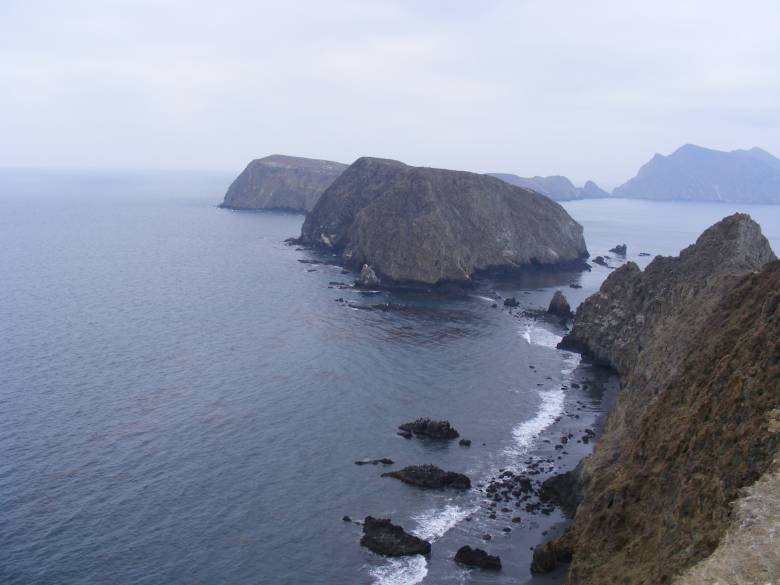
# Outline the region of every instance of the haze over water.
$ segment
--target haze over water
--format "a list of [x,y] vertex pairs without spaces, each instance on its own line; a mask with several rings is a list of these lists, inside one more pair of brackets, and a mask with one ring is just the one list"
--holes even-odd
[[[381,467],[353,465],[358,458],[391,457],[397,464],[434,463],[483,481],[500,468],[521,466],[527,454],[547,455],[553,447],[543,441],[596,416],[610,378],[553,346],[561,332],[555,325],[509,314],[480,293],[443,297],[381,293],[373,296],[328,287],[331,281],[352,281],[335,266],[300,263],[314,256],[282,243],[299,232],[303,216],[280,213],[239,213],[215,209],[229,177],[160,174],[119,181],[108,175],[82,177],[75,183],[44,175],[34,185],[0,180],[0,446],[4,455],[0,462],[0,581],[11,584],[304,583],[528,583],[529,547],[537,544],[540,532],[560,521],[560,515],[526,517],[519,526],[485,519],[479,493],[425,492],[379,476]],[[647,264],[638,252],[676,254],[711,224],[736,210],[748,211],[761,225],[776,251],[780,250],[780,207],[595,200],[564,204],[583,226],[591,255],[605,254],[615,243],[628,243],[630,259]],[[386,561],[358,546],[359,528],[340,519],[385,516],[436,541],[430,560]],[[558,286],[575,304],[597,289],[609,270],[597,266],[584,275],[553,274],[485,287],[519,299],[525,308],[544,308]],[[473,444],[470,449],[396,437],[396,425],[419,416],[446,418]],[[487,548],[503,557],[501,574],[468,573],[450,560],[461,544],[480,545],[486,531],[494,536]],[[405,310],[384,312],[345,307],[338,297],[360,304],[398,302]],[[575,410],[576,400],[584,403],[580,423],[559,415]],[[572,379],[591,381],[591,391],[571,389]],[[584,288],[567,287],[577,278]]]

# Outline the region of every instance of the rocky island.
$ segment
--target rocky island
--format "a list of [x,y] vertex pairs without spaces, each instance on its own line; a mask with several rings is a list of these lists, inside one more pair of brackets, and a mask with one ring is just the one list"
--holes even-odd
[[511,184],[536,191],[556,201],[566,201],[610,197],[610,194],[598,186],[595,182],[588,180],[583,187],[576,187],[567,177],[558,175],[548,176],[521,177],[517,175],[505,173],[491,173],[491,175]]
[[657,257],[643,272],[632,262],[611,273],[599,291],[577,308],[573,329],[560,346],[580,351],[617,371],[622,381],[618,400],[594,451],[575,471],[546,481],[548,492],[574,514],[574,521],[561,536],[535,549],[532,571],[549,572],[560,562],[570,562],[567,585],[628,584],[765,583],[777,577],[780,561],[768,535],[776,521],[766,510],[780,508],[780,267],[758,225],[748,216],[736,213],[711,227],[676,258]]
[[480,271],[549,267],[582,266],[587,253],[581,226],[557,203],[531,190],[511,185],[494,177],[466,172],[409,166],[397,161],[362,157],[351,165],[323,194],[304,222],[300,242],[337,252],[346,264],[358,269],[367,264],[384,284],[412,283],[430,285],[448,282],[465,283]]
[[279,155],[273,155],[264,158],[253,160],[239,176],[231,184],[220,207],[224,208],[249,210],[272,209],[307,212],[312,209],[321,195],[348,166],[331,161]]

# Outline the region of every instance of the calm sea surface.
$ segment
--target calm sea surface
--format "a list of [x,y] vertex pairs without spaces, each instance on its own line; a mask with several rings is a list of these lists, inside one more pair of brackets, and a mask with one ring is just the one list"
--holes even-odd
[[[245,213],[215,209],[231,177],[200,174],[0,173],[0,582],[10,584],[139,584],[550,583],[555,579],[530,579],[530,549],[546,531],[559,529],[562,518],[514,511],[488,518],[482,493],[427,492],[381,477],[382,467],[353,465],[358,458],[391,457],[397,464],[430,463],[469,474],[476,485],[505,468],[521,470],[529,457],[550,458],[550,467],[564,468],[589,448],[571,444],[566,458],[552,448],[558,436],[591,425],[614,378],[553,347],[562,333],[557,325],[492,307],[494,295],[517,296],[525,308],[543,308],[559,286],[575,304],[595,290],[610,271],[597,266],[586,274],[545,274],[509,283],[484,283],[482,289],[457,297],[388,294],[364,295],[328,284],[353,280],[334,265],[300,263],[317,257],[283,244],[284,239],[298,234],[303,217],[284,213]],[[590,253],[603,254],[616,243],[628,243],[629,258],[647,264],[638,252],[676,254],[710,224],[736,210],[748,211],[762,225],[775,250],[780,250],[780,207],[606,200],[565,204],[569,212],[584,225]],[[368,514],[387,517],[434,542],[432,556],[387,561],[358,546],[360,527],[340,520],[345,514],[359,520]],[[398,424],[420,416],[449,419],[473,447],[403,439],[394,434]],[[504,568],[500,574],[469,572],[450,559],[463,544],[478,545],[502,556]],[[392,311],[365,310],[362,306],[391,301],[402,307]]]

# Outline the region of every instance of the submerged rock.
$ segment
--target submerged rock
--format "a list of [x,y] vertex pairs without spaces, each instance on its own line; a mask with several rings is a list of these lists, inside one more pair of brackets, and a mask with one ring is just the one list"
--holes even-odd
[[436,439],[453,439],[459,437],[459,433],[452,427],[449,421],[436,421],[426,417],[423,417],[409,423],[405,423],[399,426],[399,434],[405,437],[411,433],[418,435]]
[[252,161],[230,186],[220,207],[234,209],[281,209],[304,212],[312,209],[322,194],[347,167],[347,165],[330,161],[278,155],[274,155]]
[[387,458],[380,458],[378,459],[366,459],[360,460],[353,462],[357,465],[375,465],[379,464],[388,465],[394,465],[394,460]]
[[573,315],[569,304],[565,296],[561,290],[556,290],[547,309],[547,313],[566,319]]
[[517,301],[516,297],[510,297],[506,299],[505,299],[503,304],[507,307],[518,307],[520,303]]
[[434,284],[448,282],[467,283],[476,272],[492,269],[512,269],[582,265],[587,252],[581,226],[558,204],[535,192],[510,185],[490,176],[456,171],[408,166],[396,161],[361,157],[327,189],[302,225],[301,242],[334,250],[351,266],[370,265],[383,282]]
[[450,487],[458,489],[469,489],[471,485],[470,479],[464,474],[442,470],[436,466],[429,464],[419,465],[408,466],[398,471],[382,473],[382,477],[389,477],[398,479],[408,484],[428,488],[441,488]]
[[363,535],[360,541],[361,545],[376,553],[388,556],[403,556],[419,554],[424,555],[430,554],[431,543],[405,532],[401,526],[392,524],[390,519],[378,519],[368,516],[365,520],[363,526]]
[[484,569],[493,570],[497,570],[501,569],[501,561],[499,556],[490,555],[484,550],[477,548],[472,549],[470,546],[462,546],[457,552],[454,559],[457,562],[465,565],[478,567]]

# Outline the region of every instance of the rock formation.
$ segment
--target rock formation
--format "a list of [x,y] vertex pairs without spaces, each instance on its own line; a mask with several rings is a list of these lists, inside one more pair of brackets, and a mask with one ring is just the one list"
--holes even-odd
[[770,422],[780,399],[780,268],[758,225],[745,215],[735,214],[712,226],[676,258],[656,257],[643,273],[632,262],[611,273],[598,292],[579,306],[571,334],[563,339],[562,347],[577,349],[616,369],[621,377],[621,392],[593,454],[582,462],[575,473],[544,486],[554,499],[568,489],[577,513],[573,524],[556,540],[539,547],[535,553],[534,570],[550,570],[557,562],[572,558],[567,584],[592,585],[608,582],[631,584],[663,584],[714,552],[730,523],[731,504],[745,488],[769,471],[780,446],[780,435]]
[[611,196],[592,181],[587,181],[582,189],[575,187],[569,179],[563,176],[537,176],[528,178],[506,173],[491,173],[491,175],[511,184],[535,191],[557,201],[564,201],[595,198],[605,198]]
[[373,288],[381,285],[381,280],[377,276],[373,269],[367,264],[364,264],[362,268],[356,285],[363,288]]
[[457,552],[454,558],[455,561],[462,564],[489,570],[497,570],[501,569],[501,562],[500,557],[496,556],[490,555],[484,550],[477,548],[472,549],[470,546],[462,546]]
[[321,195],[348,166],[337,162],[279,155],[273,155],[261,159],[253,160],[230,186],[220,207],[234,209],[280,209],[304,212],[312,209]]
[[689,144],[681,147],[669,156],[656,155],[640,169],[636,176],[614,190],[613,197],[702,201],[723,201],[761,203],[780,203],[780,160],[760,148],[724,152]]
[[392,524],[389,519],[377,519],[369,516],[364,519],[363,534],[360,544],[376,553],[388,556],[403,556],[419,554],[424,555],[430,554],[431,548],[430,543],[413,535],[406,533],[402,527]]
[[534,192],[510,185],[493,177],[465,172],[408,166],[396,161],[361,157],[327,189],[303,224],[300,242],[324,247],[339,253],[345,263],[357,267],[368,263],[383,282],[435,284],[445,282],[468,282],[475,273],[490,269],[511,270],[534,267],[580,266],[587,253],[581,227],[560,205]]
[[561,290],[556,290],[551,300],[546,313],[566,319],[572,316],[571,308],[565,296]]
[[410,422],[399,425],[399,430],[403,432],[435,439],[453,439],[459,437],[459,433],[451,425],[449,421],[439,421],[433,420],[427,417],[422,417]]
[[465,475],[460,473],[445,471],[433,465],[427,464],[419,465],[408,466],[398,471],[382,473],[382,477],[389,477],[398,479],[407,484],[421,487],[438,489],[443,488],[450,487],[458,489],[469,489],[471,486],[470,479]]

